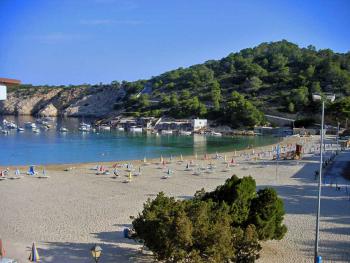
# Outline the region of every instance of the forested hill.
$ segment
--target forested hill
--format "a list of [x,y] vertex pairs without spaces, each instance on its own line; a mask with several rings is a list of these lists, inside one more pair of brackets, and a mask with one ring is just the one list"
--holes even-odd
[[[115,104],[107,103],[117,113],[124,112],[124,114],[139,116],[170,116],[179,118],[188,117],[205,117],[209,119],[216,120],[218,124],[227,124],[233,127],[246,126],[251,126],[264,123],[263,113],[300,118],[319,115],[320,105],[311,100],[312,93],[322,93],[331,92],[336,94],[337,99],[336,103],[327,106],[328,116],[335,122],[337,117],[341,120],[350,117],[350,62],[350,52],[344,54],[336,53],[329,49],[317,50],[312,46],[301,48],[290,42],[284,40],[279,42],[263,43],[256,47],[244,49],[239,52],[230,54],[219,60],[213,60],[186,68],[178,68],[147,80],[141,80],[130,82],[122,82],[114,81],[108,85],[102,85],[88,86],[89,98],[93,99],[95,95],[94,88],[98,89],[100,95],[103,89],[120,91],[116,97],[108,95],[109,100],[115,100]],[[86,103],[84,99],[80,99],[82,103],[77,103],[75,115],[79,115],[85,106],[90,108],[87,112],[93,114],[93,104]],[[69,106],[56,105],[61,100],[57,98],[53,103],[58,109],[58,114],[68,111],[64,109]],[[16,94],[22,94],[17,89]],[[78,88],[70,86],[65,88]],[[105,111],[111,111],[110,107]]]
[[[344,97],[350,95],[350,52],[344,54],[336,53],[329,49],[318,50],[313,46],[303,48],[284,40],[279,42],[263,43],[256,47],[244,49],[239,52],[230,54],[219,60],[213,60],[186,68],[181,68],[164,73],[147,81],[138,81],[124,84],[134,92],[141,91],[145,85],[152,87],[152,92],[139,96],[129,96],[126,104],[128,112],[145,115],[170,115],[176,117],[199,116],[208,117],[224,123],[230,123],[234,126],[259,124],[263,119],[261,112],[282,115],[310,116],[320,110],[319,105],[311,100],[312,93],[322,93],[331,92],[336,94],[338,103],[330,107],[333,109],[346,106],[350,110],[349,99]],[[346,115],[346,111],[338,113],[339,117]]]

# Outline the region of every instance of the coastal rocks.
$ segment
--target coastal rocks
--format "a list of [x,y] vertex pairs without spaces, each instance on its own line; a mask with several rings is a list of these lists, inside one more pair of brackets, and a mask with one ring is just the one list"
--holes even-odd
[[108,85],[102,86],[86,86],[64,87],[22,87],[8,90],[8,99],[5,101],[0,101],[0,115],[37,115],[54,117],[60,115],[72,117],[88,116],[93,117],[102,117],[107,115],[114,111],[114,107],[115,103],[121,100],[125,95],[125,90],[122,88],[115,88]]
[[43,117],[54,117],[58,115],[58,111],[56,107],[51,103],[47,105],[42,109],[38,112],[39,115]]
[[71,105],[66,108],[62,113],[63,115],[68,116],[74,117],[79,116],[85,116],[102,117],[108,114],[114,110],[114,105],[117,100],[123,98],[124,94],[121,89],[117,89],[110,87],[111,88],[106,88],[98,90],[94,93],[83,97]]

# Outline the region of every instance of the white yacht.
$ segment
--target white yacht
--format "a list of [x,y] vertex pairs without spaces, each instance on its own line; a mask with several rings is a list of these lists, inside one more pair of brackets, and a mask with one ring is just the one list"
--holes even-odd
[[68,132],[68,129],[64,127],[62,127],[58,130],[61,132]]

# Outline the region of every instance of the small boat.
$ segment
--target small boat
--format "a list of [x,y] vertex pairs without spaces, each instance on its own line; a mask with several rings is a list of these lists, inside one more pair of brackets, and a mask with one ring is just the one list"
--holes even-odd
[[24,132],[24,128],[20,127],[18,127],[17,130],[19,132]]
[[171,134],[174,132],[171,130],[163,130],[162,129],[161,134]]
[[36,134],[40,133],[40,129],[36,128],[34,128],[32,129],[33,133],[38,133]]
[[103,125],[99,126],[99,129],[107,131],[110,131],[111,129],[111,127],[106,125]]
[[211,135],[214,136],[222,136],[222,133],[218,132],[211,132]]
[[118,127],[117,130],[120,131],[124,131],[126,130],[122,127]]
[[64,127],[62,127],[58,130],[61,132],[68,132],[68,129]]
[[85,126],[81,126],[80,128],[79,126],[79,131],[86,132],[90,131],[90,129]]
[[25,128],[34,129],[38,128],[37,127],[35,123],[30,122],[26,122],[24,123],[25,127]]
[[10,133],[9,132],[8,130],[1,130],[1,133],[6,135]]
[[6,126],[8,129],[17,129],[17,125],[16,124],[12,122],[8,122]]
[[190,136],[192,133],[193,132],[187,131],[180,131],[179,134],[182,135]]
[[130,132],[142,132],[142,128],[141,127],[131,126],[129,129]]
[[83,122],[81,122],[79,127],[79,131],[87,132],[91,130],[91,125]]

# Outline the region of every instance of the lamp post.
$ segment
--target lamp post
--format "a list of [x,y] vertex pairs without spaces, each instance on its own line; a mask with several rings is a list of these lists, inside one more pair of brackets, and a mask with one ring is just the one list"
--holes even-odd
[[92,257],[95,261],[97,263],[98,263],[99,260],[102,253],[102,248],[96,244],[90,249],[90,250]]
[[321,130],[320,151],[320,162],[319,171],[318,192],[318,201],[317,205],[316,226],[315,246],[314,251],[314,262],[316,263],[320,263],[322,262],[322,258],[318,255],[319,243],[319,226],[320,212],[321,198],[322,180],[322,176],[323,156],[323,152],[324,130],[324,117],[325,99],[329,99],[332,103],[335,99],[335,95],[326,95],[324,99],[320,94],[313,94],[312,97],[314,101],[322,101],[322,111]]
[[338,122],[337,125],[337,138],[336,136],[337,150],[335,151],[339,152],[339,134],[340,126],[340,122]]

